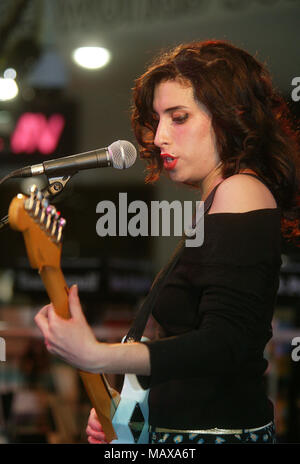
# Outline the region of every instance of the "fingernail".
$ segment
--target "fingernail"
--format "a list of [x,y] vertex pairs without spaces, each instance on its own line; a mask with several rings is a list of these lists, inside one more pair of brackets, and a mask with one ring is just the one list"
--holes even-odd
[[76,284],[75,283],[72,287],[74,290],[75,295],[78,296],[78,285]]

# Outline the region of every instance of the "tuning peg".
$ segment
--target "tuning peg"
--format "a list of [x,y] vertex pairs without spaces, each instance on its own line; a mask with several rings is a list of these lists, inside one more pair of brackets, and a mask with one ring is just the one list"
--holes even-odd
[[60,218],[58,223],[58,227],[57,240],[59,242],[61,241],[63,228],[64,228],[66,224],[66,220],[64,218]]
[[33,184],[30,189],[30,195],[34,198],[36,194],[38,191],[38,187],[34,184]]
[[40,211],[41,202],[43,199],[44,198],[42,193],[40,192],[42,191],[37,190],[35,196],[35,204],[34,217],[37,217]]
[[46,213],[47,217],[45,228],[48,230],[49,229],[52,222],[53,218],[56,213],[56,209],[53,205],[49,205],[46,209]]
[[60,212],[59,212],[55,210],[55,214],[53,216],[53,221],[52,225],[51,236],[54,236],[57,228],[59,217],[60,219]]
[[43,198],[42,202],[42,206],[46,211],[46,209],[49,205],[49,201],[45,198]]
[[38,190],[37,186],[34,184],[33,184],[30,189],[30,194],[29,198],[25,201],[25,206],[26,210],[31,211],[33,208],[35,200],[36,194]]
[[45,198],[43,198],[43,200],[41,202],[41,210],[40,223],[43,224],[46,216],[46,211],[49,205],[49,201]]

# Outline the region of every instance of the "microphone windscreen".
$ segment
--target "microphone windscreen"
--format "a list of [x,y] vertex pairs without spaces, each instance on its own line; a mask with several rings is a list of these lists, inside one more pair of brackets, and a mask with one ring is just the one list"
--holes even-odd
[[123,140],[119,140],[112,143],[108,148],[110,154],[113,167],[117,169],[126,169],[130,167],[135,163],[137,155],[136,149],[133,144],[127,141]]

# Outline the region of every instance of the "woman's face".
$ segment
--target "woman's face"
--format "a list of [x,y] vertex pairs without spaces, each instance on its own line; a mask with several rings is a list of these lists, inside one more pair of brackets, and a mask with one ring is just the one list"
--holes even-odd
[[171,179],[176,182],[202,183],[214,170],[220,162],[220,159],[217,151],[215,134],[212,126],[210,113],[205,106],[199,103],[194,99],[193,88],[189,85],[184,85],[177,81],[165,81],[160,83],[155,87],[153,103],[153,109],[158,120],[158,124],[155,136],[154,143],[160,149],[164,164],[164,168],[168,173]]

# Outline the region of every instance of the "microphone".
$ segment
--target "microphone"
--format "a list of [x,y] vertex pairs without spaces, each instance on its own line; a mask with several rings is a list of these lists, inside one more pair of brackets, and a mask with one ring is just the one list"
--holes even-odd
[[137,153],[133,144],[127,141],[121,140],[114,142],[107,147],[69,156],[59,158],[42,162],[44,163],[24,167],[16,170],[11,173],[9,177],[15,178],[20,177],[30,177],[43,174],[56,176],[74,173],[80,170],[104,167],[112,167],[118,169],[126,169],[132,166],[136,162]]

